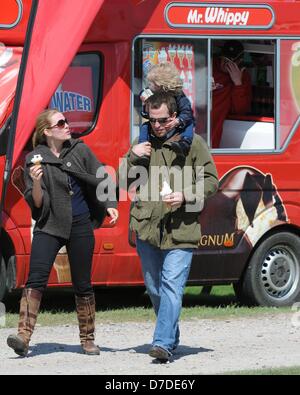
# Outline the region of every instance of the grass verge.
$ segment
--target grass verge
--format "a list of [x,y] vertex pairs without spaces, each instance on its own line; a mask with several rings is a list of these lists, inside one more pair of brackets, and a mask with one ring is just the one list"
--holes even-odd
[[[289,307],[283,308],[261,307],[249,307],[239,306],[236,302],[233,290],[231,286],[217,286],[212,289],[211,295],[201,293],[203,287],[187,287],[184,295],[181,319],[185,320],[204,319],[225,319],[263,315],[285,313],[292,313]],[[96,294],[97,306],[96,319],[97,323],[139,322],[154,321],[155,317],[154,313],[147,295],[131,293],[127,291],[125,293],[120,290],[102,290]],[[73,292],[70,290],[53,290],[47,291],[43,299],[42,308],[38,318],[38,325],[43,326],[70,325],[77,325],[77,317],[75,312]],[[11,299],[7,305],[7,310],[5,327],[12,328],[17,326],[18,320],[19,296]]]

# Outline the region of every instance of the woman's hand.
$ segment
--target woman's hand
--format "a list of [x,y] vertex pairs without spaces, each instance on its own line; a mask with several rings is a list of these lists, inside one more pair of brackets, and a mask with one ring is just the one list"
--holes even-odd
[[113,208],[109,208],[108,207],[107,212],[111,218],[110,224],[116,224],[117,221],[119,217],[119,211],[117,209]]
[[236,86],[238,86],[242,85],[242,75],[245,68],[239,69],[238,65],[235,62],[231,61],[226,63],[226,68],[229,74],[231,79]]
[[42,178],[43,174],[42,166],[40,165],[35,165],[31,167],[30,166],[29,173],[30,177],[32,178],[33,182],[40,182],[41,178]]

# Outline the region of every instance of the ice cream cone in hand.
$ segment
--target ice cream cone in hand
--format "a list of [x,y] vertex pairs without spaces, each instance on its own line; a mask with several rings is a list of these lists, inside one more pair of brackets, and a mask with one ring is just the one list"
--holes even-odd
[[[163,181],[163,184],[162,189],[160,193],[160,195],[162,198],[163,201],[165,197],[169,195],[173,192],[168,182],[167,181]],[[168,204],[167,204],[168,206],[170,205]]]
[[36,167],[36,165],[40,165],[43,159],[43,158],[40,154],[36,154],[36,156],[35,154],[31,160],[31,164],[32,162]]

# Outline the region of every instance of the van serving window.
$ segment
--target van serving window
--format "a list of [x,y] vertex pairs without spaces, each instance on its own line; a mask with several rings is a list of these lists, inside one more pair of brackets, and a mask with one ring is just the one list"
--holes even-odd
[[203,137],[213,150],[275,150],[275,92],[274,88],[275,74],[275,53],[276,41],[269,39],[214,39],[200,38],[194,39],[176,38],[152,39],[140,38],[135,41],[135,47],[133,95],[133,119],[132,140],[138,135],[140,124],[144,121],[141,115],[142,105],[139,95],[142,89],[147,86],[147,73],[152,66],[164,61],[170,61],[176,65],[183,81],[183,91],[189,99],[193,108],[196,122],[195,132]]
[[275,46],[273,40],[239,40],[230,40],[212,40],[212,77],[214,86],[212,86],[211,127],[211,148],[254,150],[275,150],[274,97]]
[[49,108],[55,108],[64,113],[68,119],[72,133],[77,136],[89,133],[94,124],[99,106],[99,102],[100,76],[101,60],[99,55],[94,53],[82,53],[75,56],[75,57],[56,90],[50,101]]
[[147,87],[147,74],[150,68],[154,65],[168,60],[177,66],[180,76],[183,81],[183,91],[190,101],[196,121],[196,133],[203,136],[206,140],[207,136],[207,71],[207,40],[168,39],[159,41],[154,39],[140,39],[135,42],[135,53],[134,84],[133,89],[134,99],[132,141],[138,136],[141,123],[147,120],[142,118],[141,114],[142,110],[142,103],[139,96],[141,90]]

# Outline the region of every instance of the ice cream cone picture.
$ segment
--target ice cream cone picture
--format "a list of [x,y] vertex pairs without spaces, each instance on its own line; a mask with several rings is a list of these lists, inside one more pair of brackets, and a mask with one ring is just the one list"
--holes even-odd
[[185,51],[185,55],[187,59],[188,63],[188,68],[191,69],[192,69],[192,65],[193,53],[192,46],[188,46],[187,44]]
[[180,68],[183,68],[184,66],[183,61],[185,57],[185,51],[184,46],[180,46],[179,44],[177,51],[177,55],[179,59],[180,63]]
[[40,165],[43,159],[43,158],[40,154],[36,154],[36,156],[35,154],[31,160],[31,164],[32,162],[36,167],[36,165]]
[[158,52],[158,59],[159,63],[162,63],[167,61],[168,56],[166,51],[164,47],[159,51]]
[[54,267],[55,271],[56,269],[58,283],[71,283],[72,281],[70,267],[68,256],[66,253],[65,247],[63,247],[59,252],[55,260]]
[[176,57],[176,45],[169,45],[168,49],[168,53],[171,63],[175,64],[174,63],[174,61]]

